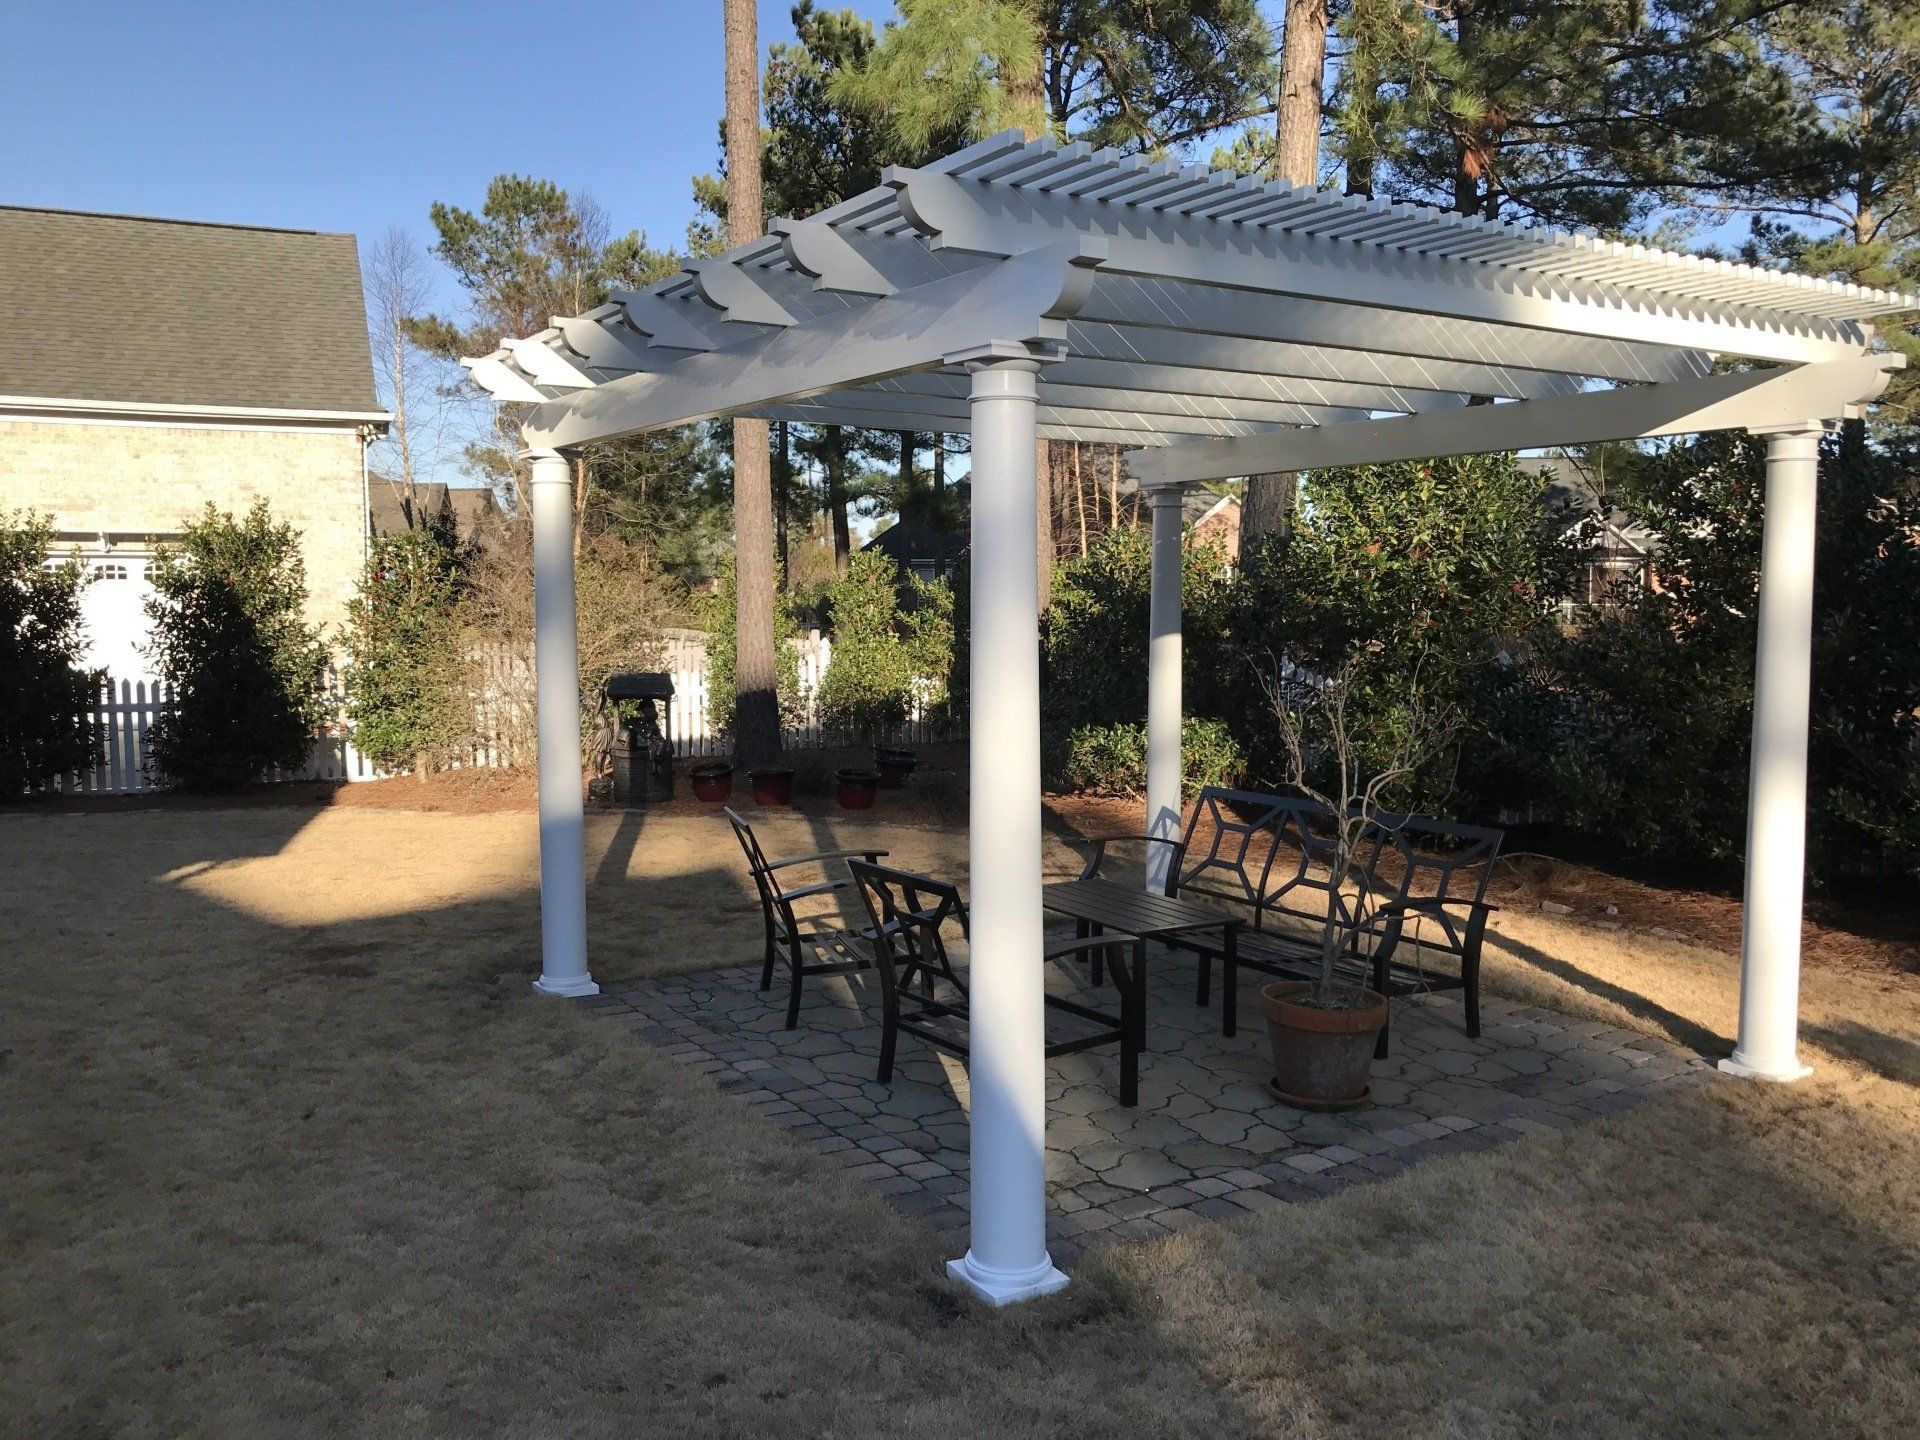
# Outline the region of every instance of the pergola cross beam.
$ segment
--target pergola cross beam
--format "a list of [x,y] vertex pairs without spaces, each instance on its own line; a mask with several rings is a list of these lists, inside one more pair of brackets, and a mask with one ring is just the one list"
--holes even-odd
[[1739,371],[1691,380],[1309,428],[1236,439],[1180,444],[1131,452],[1127,461],[1144,485],[1190,483],[1272,471],[1297,471],[1660,437],[1732,429],[1767,429],[1821,423],[1853,415],[1882,392],[1906,358],[1895,354],[1873,354],[1793,368]]

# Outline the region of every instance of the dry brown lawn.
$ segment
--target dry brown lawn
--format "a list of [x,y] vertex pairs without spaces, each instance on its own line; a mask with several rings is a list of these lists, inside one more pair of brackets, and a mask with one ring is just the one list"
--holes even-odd
[[[153,806],[0,816],[0,1175],[0,1434],[24,1436],[523,1436],[1911,1436],[1920,1392],[1920,989],[1896,974],[1809,966],[1804,1002],[1815,1080],[1793,1088],[1718,1084],[1575,1130],[1422,1166],[1388,1183],[1085,1261],[1065,1295],[1009,1314],[956,1300],[932,1238],[683,1069],[604,1022],[527,990],[538,959],[535,830],[528,815],[279,805],[234,809]],[[759,937],[730,838],[710,815],[589,820],[593,965],[606,978],[747,959]],[[1732,1032],[1735,964],[1724,950],[1506,911],[1493,982],[1508,992],[1723,1051]],[[949,830],[793,818],[773,827],[770,849],[877,836],[907,863],[956,868],[965,842]]]

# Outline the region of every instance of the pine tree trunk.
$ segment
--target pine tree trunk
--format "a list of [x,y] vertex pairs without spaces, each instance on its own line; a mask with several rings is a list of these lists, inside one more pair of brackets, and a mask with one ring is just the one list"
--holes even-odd
[[[936,528],[943,533],[948,522],[945,498],[946,487],[945,474],[946,450],[944,433],[937,432],[932,436],[933,448],[931,463],[930,486],[932,499],[931,512]],[[945,547],[943,543],[935,553],[935,578],[943,578],[949,573]]]
[[[773,622],[774,570],[769,433],[765,420],[736,419],[733,423],[733,475],[737,581],[734,750],[736,763],[749,767],[777,759],[781,748]],[[728,237],[731,247],[758,239],[763,230],[757,15],[754,0],[724,0]]]
[[1087,515],[1082,468],[1081,444],[1074,441],[1072,451],[1073,488],[1079,535],[1079,554],[1083,557],[1088,553],[1089,545]]
[[1054,602],[1054,441],[1036,439],[1033,443],[1033,552],[1039,561],[1041,612]]
[[[1470,133],[1457,134],[1455,141],[1456,160],[1454,182],[1455,209],[1458,213],[1470,215],[1477,213],[1480,205],[1477,163],[1473,148],[1475,139]],[[1473,0],[1455,0],[1456,44],[1464,56],[1472,53],[1475,21]],[[1468,125],[1481,123],[1462,121]]]
[[1328,31],[1327,0],[1287,0],[1276,116],[1275,176],[1299,187],[1317,184],[1323,83]]
[[1244,569],[1257,569],[1260,546],[1274,537],[1286,538],[1291,533],[1298,483],[1298,475],[1289,471],[1249,476],[1243,497],[1239,529],[1239,564]]
[[586,516],[589,501],[590,469],[585,456],[576,456],[574,463],[575,478],[573,512],[572,553],[577,567],[583,547]]
[[779,588],[784,590],[789,585],[790,561],[789,513],[792,483],[792,458],[789,422],[780,420],[775,427],[775,449],[779,462],[774,494],[776,549],[778,570],[776,578]]
[[[1287,0],[1276,123],[1275,176],[1297,186],[1314,186],[1318,179],[1322,92],[1328,33],[1327,0]],[[1242,503],[1239,534],[1240,563],[1244,567],[1254,563],[1262,540],[1290,525],[1298,476],[1285,472],[1247,476]]]
[[845,574],[850,562],[850,528],[847,510],[848,502],[846,480],[848,446],[844,428],[830,425],[826,430],[825,464],[826,504],[836,574]]

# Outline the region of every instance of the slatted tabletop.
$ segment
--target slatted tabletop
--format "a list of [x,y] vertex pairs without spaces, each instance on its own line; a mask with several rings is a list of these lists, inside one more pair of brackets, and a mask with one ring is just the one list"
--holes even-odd
[[1043,903],[1048,910],[1109,929],[1150,939],[1203,929],[1239,930],[1245,923],[1240,917],[1183,899],[1158,894],[1103,879],[1091,878],[1054,883],[1044,887]]
[[[1227,958],[1227,973],[1231,976],[1238,937],[1246,922],[1241,917],[1183,899],[1171,897],[1095,877],[1059,882],[1044,887],[1043,904],[1047,910],[1076,919],[1082,931],[1126,933],[1143,939],[1167,941],[1176,936],[1209,930],[1221,932],[1221,951]],[[1232,1035],[1236,1029],[1229,985],[1223,1010],[1223,1034]],[[1204,959],[1200,970],[1199,1003],[1206,1003],[1207,968]],[[1141,1006],[1145,1001],[1144,971],[1138,978]],[[1141,1041],[1144,1046],[1145,1017],[1143,1009],[1137,1011],[1142,1028]]]

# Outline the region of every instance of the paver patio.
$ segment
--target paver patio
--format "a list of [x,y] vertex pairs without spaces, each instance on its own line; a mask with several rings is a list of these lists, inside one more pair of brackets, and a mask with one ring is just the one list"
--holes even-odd
[[[1412,997],[1393,1006],[1392,1056],[1374,1064],[1371,1106],[1340,1114],[1310,1114],[1278,1103],[1267,1090],[1268,1044],[1251,981],[1243,988],[1241,1033],[1231,1040],[1219,1034],[1219,1008],[1193,1005],[1191,966],[1155,950],[1149,961],[1148,1051],[1141,1058],[1140,1105],[1128,1111],[1117,1100],[1117,1055],[1105,1049],[1048,1062],[1049,1247],[1057,1264],[1071,1262],[1087,1244],[1146,1239],[1389,1176],[1429,1156],[1485,1149],[1539,1128],[1560,1128],[1631,1106],[1673,1085],[1703,1082],[1715,1074],[1706,1060],[1656,1039],[1489,997],[1480,1038],[1465,1036],[1458,995]],[[610,984],[601,996],[582,1002],[702,1073],[814,1150],[834,1157],[903,1212],[920,1216],[963,1249],[967,1231],[967,1077],[961,1064],[903,1035],[893,1084],[874,1082],[880,1032],[878,983],[869,975],[810,979],[798,1029],[784,1031],[785,975],[763,995],[756,965]],[[1053,973],[1049,985],[1070,994],[1073,980]]]

